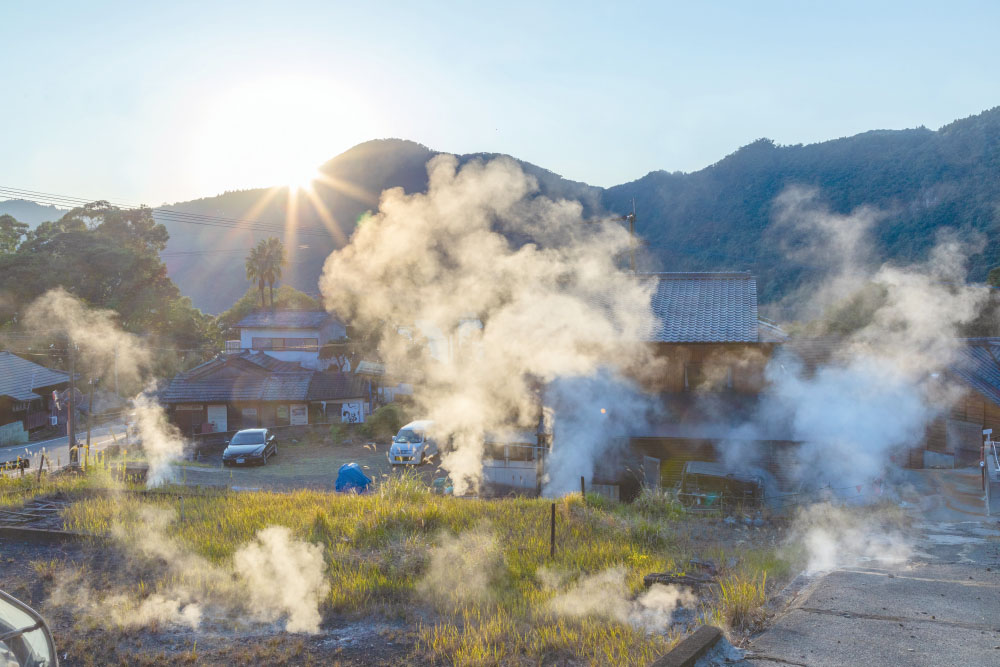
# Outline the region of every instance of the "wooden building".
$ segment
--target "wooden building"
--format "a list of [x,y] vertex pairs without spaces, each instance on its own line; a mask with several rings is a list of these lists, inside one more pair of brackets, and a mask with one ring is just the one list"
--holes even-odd
[[246,351],[239,354],[222,355],[174,378],[158,398],[165,405],[172,422],[186,435],[235,431],[243,428],[289,426],[337,422],[362,422],[372,409],[372,393],[369,380],[358,376],[337,371],[319,371],[306,368],[296,362],[280,360],[262,352]]
[[50,369],[6,351],[0,351],[0,428],[7,427],[8,431],[26,432],[50,425],[52,416],[56,414],[52,399],[52,391],[64,391],[69,386],[69,374]]

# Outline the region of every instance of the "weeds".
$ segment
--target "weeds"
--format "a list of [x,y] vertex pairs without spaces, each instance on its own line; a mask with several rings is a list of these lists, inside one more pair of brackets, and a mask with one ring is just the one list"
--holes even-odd
[[[98,536],[117,535],[117,539],[136,540],[142,533],[141,510],[148,506],[179,511],[183,493],[184,517],[166,526],[167,533],[177,544],[215,564],[226,563],[264,527],[282,524],[300,539],[323,545],[329,591],[320,610],[355,617],[390,616],[420,623],[414,657],[455,664],[582,662],[597,664],[647,664],[666,651],[676,639],[605,618],[553,616],[549,603],[557,593],[542,583],[541,568],[573,579],[620,567],[631,596],[643,591],[642,577],[649,572],[682,570],[690,555],[678,543],[676,527],[682,522],[700,521],[682,513],[670,495],[647,492],[632,506],[593,495],[571,495],[557,501],[556,555],[549,559],[549,500],[520,498],[500,500],[465,499],[433,494],[414,473],[386,479],[373,493],[355,496],[308,490],[283,493],[265,492],[198,491],[169,487],[156,492],[130,493],[105,470],[64,479],[57,476],[37,486],[11,479],[0,485],[0,499],[10,502],[59,490],[79,495],[64,513],[65,528]],[[428,617],[429,599],[421,587],[435,549],[477,533],[488,534],[497,546],[487,551],[494,562],[481,597],[457,599]],[[720,583],[719,600],[706,612],[713,621],[743,633],[761,622],[768,573],[788,567],[769,550],[743,552],[742,570],[728,572]],[[150,569],[133,588],[132,595],[151,595],[169,583]],[[39,561],[34,566],[41,579],[51,575],[54,565]],[[100,494],[82,492],[100,488],[116,492]],[[467,582],[454,580],[443,585],[462,586]]]
[[763,571],[759,576],[742,572],[731,573],[719,581],[719,598],[717,602],[716,619],[721,620],[725,627],[737,634],[747,635],[761,628],[766,618],[764,607],[767,600],[766,589],[767,572]]

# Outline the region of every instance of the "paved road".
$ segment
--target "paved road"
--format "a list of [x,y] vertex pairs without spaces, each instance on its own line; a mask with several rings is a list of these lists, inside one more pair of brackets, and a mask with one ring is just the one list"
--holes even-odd
[[[67,466],[69,459],[69,448],[67,435],[63,437],[20,445],[0,447],[0,461],[14,460],[18,457],[29,457],[31,461],[31,468],[36,469],[43,453],[48,456],[53,469]],[[91,438],[91,455],[116,442],[123,443],[124,425],[116,423],[92,429]],[[77,442],[81,445],[86,444],[86,430],[77,433]]]
[[914,505],[913,555],[903,563],[888,565],[874,561],[861,562],[812,578],[771,628],[753,641],[744,664],[764,666],[783,665],[835,666],[848,665],[1000,665],[1000,522],[1000,498],[993,499],[994,518],[987,518],[975,471],[910,471],[912,486],[907,499]]

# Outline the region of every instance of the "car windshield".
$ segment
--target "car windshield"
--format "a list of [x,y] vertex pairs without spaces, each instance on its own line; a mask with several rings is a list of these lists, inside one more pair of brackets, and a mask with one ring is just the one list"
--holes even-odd
[[394,442],[399,443],[418,443],[422,441],[422,435],[420,432],[408,429],[402,429],[394,439]]
[[231,443],[233,445],[241,445],[260,444],[264,443],[264,433],[260,431],[256,432],[239,432],[232,438]]

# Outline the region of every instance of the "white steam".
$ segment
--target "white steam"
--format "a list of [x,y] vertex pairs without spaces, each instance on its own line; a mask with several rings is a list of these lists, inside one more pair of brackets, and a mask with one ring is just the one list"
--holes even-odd
[[810,571],[827,571],[837,568],[873,561],[883,564],[895,564],[905,562],[913,551],[911,540],[907,538],[900,522],[866,511],[853,510],[824,503],[802,507],[797,513],[788,538],[790,542],[804,546],[807,562],[806,569]]
[[612,568],[595,574],[583,577],[571,585],[564,586],[559,575],[544,569],[539,570],[538,576],[544,587],[558,591],[549,603],[549,610],[558,615],[576,618],[590,616],[600,617],[641,628],[649,632],[661,632],[670,626],[674,614],[679,607],[694,606],[697,602],[697,597],[691,590],[671,585],[655,584],[635,598],[630,597],[624,568]]
[[80,613],[119,627],[144,627],[173,626],[197,629],[206,618],[270,623],[283,620],[285,631],[292,632],[317,633],[321,622],[319,606],[329,589],[323,557],[323,547],[296,539],[286,527],[270,526],[258,532],[252,541],[239,548],[230,563],[217,565],[189,549],[167,533],[176,516],[174,511],[144,506],[136,523],[113,525],[112,536],[128,558],[128,566],[134,578],[150,583],[156,589],[147,595],[121,591],[109,593],[95,591],[79,570],[61,574],[48,602],[55,606],[72,608]]
[[[47,331],[52,337],[61,338],[76,348],[76,370],[85,384],[86,380],[116,377],[125,386],[140,386],[148,380],[151,368],[151,355],[139,337],[121,330],[117,322],[117,314],[110,310],[92,309],[60,287],[47,292],[33,302],[26,311],[25,326]],[[183,455],[183,440],[179,431],[169,423],[161,406],[150,397],[150,389],[135,396],[133,401],[139,438],[149,464],[147,487],[157,486],[171,479],[171,464]]]
[[[618,454],[626,454],[611,449],[611,443],[624,443],[628,435],[639,432],[644,424],[649,424],[658,414],[659,404],[649,395],[642,392],[632,381],[618,375],[608,368],[602,368],[592,376],[558,378],[545,388],[545,402],[554,416],[553,430],[555,438],[544,482],[544,493],[549,496],[557,496],[579,490],[579,481],[582,476],[588,487],[592,480],[596,461],[612,459]],[[605,466],[612,470],[616,466]]]
[[502,552],[493,533],[486,527],[481,527],[456,536],[442,534],[437,545],[430,549],[427,569],[417,585],[417,591],[426,599],[441,608],[457,608],[467,603],[483,603],[491,600],[490,584],[500,571]]
[[[439,156],[428,162],[429,192],[407,195],[399,188],[383,191],[378,213],[362,222],[348,246],[328,257],[320,285],[328,307],[364,328],[381,328],[385,334],[380,352],[392,371],[418,380],[414,395],[419,416],[434,419],[438,439],[453,438],[455,449],[442,459],[459,494],[481,483],[484,433],[535,428],[540,419],[539,387],[560,377],[592,377],[604,363],[629,364],[644,352],[636,344],[651,327],[650,288],[616,266],[616,259],[631,246],[629,233],[613,221],[584,222],[580,203],[535,196],[538,183],[509,158],[469,162],[460,168],[455,156]],[[414,348],[396,333],[401,326],[437,339],[436,356]],[[593,452],[597,443],[584,439],[567,445]],[[601,405],[580,405],[575,409],[599,411]]]
[[146,455],[148,466],[146,482],[149,488],[159,486],[173,478],[173,469],[172,464],[183,456],[184,443],[179,430],[168,421],[166,414],[161,405],[150,398],[146,392],[133,398],[136,424],[141,445]]
[[[872,261],[870,228],[885,215],[864,206],[850,215],[834,214],[818,203],[818,192],[793,188],[778,198],[776,228],[787,236],[791,258],[810,262],[823,271],[822,280],[805,288],[785,305],[801,317],[816,319],[823,312],[833,330],[844,332],[824,342],[831,354],[810,370],[790,351],[776,354],[766,369],[768,385],[756,420],[735,430],[734,436],[781,432],[803,444],[795,453],[793,477],[811,485],[843,490],[881,478],[893,454],[920,445],[929,423],[946,410],[956,391],[940,379],[940,372],[953,362],[961,341],[957,338],[959,326],[976,318],[988,298],[988,289],[966,285],[966,258],[976,247],[944,232],[926,261],[908,266],[877,265]],[[732,466],[749,464],[757,453],[736,443],[726,443],[724,458]]]

